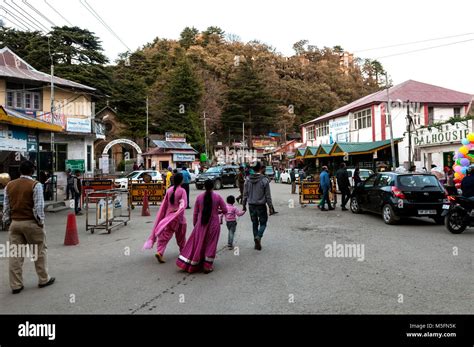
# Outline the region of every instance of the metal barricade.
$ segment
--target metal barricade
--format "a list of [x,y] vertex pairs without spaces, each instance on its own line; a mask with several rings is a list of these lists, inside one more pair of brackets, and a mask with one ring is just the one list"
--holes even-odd
[[[84,202],[86,214],[86,231],[90,230],[93,234],[96,229],[104,229],[110,234],[112,229],[122,225],[126,225],[131,219],[131,213],[129,191],[126,189],[112,189],[108,190],[105,190],[89,192],[86,195],[85,202]],[[95,223],[90,223],[89,216],[89,209],[91,205],[95,205]],[[125,215],[124,212],[124,204],[126,204]]]

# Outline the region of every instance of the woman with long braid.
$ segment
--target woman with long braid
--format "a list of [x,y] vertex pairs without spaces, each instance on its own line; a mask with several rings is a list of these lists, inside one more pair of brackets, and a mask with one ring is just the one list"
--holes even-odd
[[213,265],[220,233],[220,227],[219,212],[227,213],[227,209],[226,204],[221,196],[213,191],[214,184],[211,180],[207,180],[204,185],[206,192],[199,195],[196,200],[194,208],[193,221],[194,229],[185,246],[181,252],[177,261],[177,266],[185,271],[191,273],[203,270],[205,274],[213,271]]
[[180,252],[183,250],[186,240],[186,221],[184,213],[187,203],[186,191],[181,186],[183,181],[183,177],[181,173],[177,173],[174,178],[173,186],[168,189],[156,217],[151,235],[150,236],[143,247],[143,249],[151,249],[157,240],[157,250],[156,257],[159,263],[164,263],[165,261],[163,257],[167,245],[174,233]]

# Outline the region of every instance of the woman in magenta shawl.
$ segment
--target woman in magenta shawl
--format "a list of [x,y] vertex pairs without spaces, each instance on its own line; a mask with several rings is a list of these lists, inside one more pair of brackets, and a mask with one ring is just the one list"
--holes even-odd
[[213,264],[216,254],[217,245],[220,232],[220,227],[219,212],[227,213],[227,207],[222,197],[218,194],[213,192],[213,182],[208,179],[205,183],[206,192],[199,195],[195,201],[193,220],[194,229],[185,246],[181,252],[177,261],[177,266],[183,270],[191,273],[199,271],[202,269],[205,273],[209,273],[213,271]]
[[152,231],[150,236],[144,245],[142,249],[149,249],[153,248],[154,243],[157,242],[157,252],[155,256],[160,263],[164,263],[165,261],[163,257],[167,245],[174,233],[180,252],[183,250],[186,240],[186,220],[184,214],[187,202],[187,197],[186,192],[181,186],[183,181],[183,177],[181,173],[177,173],[174,178],[174,185],[168,189],[156,217]]

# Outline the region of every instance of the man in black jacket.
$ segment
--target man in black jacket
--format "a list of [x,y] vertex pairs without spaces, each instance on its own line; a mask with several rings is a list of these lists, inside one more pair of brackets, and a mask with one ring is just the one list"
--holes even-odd
[[340,166],[339,170],[337,170],[336,175],[337,182],[342,196],[341,199],[341,207],[343,211],[347,211],[346,205],[350,198],[351,193],[350,190],[350,185],[348,173],[345,163],[341,163]]

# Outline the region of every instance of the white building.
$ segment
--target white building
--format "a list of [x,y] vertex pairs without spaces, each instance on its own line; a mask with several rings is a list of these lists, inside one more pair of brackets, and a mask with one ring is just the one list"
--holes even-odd
[[[472,120],[467,120],[459,122],[454,121],[466,116],[469,112],[473,99],[473,95],[459,92],[436,86],[411,80],[389,88],[388,96],[386,90],[379,91],[359,99],[349,104],[301,125],[301,129],[304,146],[317,146],[321,144],[327,144],[347,142],[370,142],[390,139],[390,130],[388,118],[388,101],[389,99],[393,125],[393,138],[404,138],[398,143],[399,165],[408,165],[409,159],[408,151],[409,145],[407,127],[408,119],[412,118],[412,160],[418,168],[425,167],[430,168],[432,163],[438,166],[452,165],[452,152],[459,148],[461,139],[472,130]],[[446,123],[448,121],[454,124]]]

